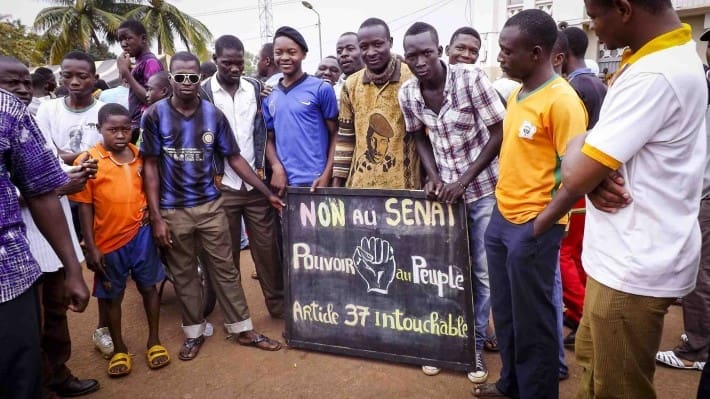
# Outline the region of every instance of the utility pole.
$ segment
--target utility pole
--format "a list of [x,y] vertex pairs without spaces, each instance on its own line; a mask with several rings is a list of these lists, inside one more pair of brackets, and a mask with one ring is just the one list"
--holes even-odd
[[258,0],[259,23],[261,44],[267,43],[272,41],[273,35],[273,21],[272,0]]

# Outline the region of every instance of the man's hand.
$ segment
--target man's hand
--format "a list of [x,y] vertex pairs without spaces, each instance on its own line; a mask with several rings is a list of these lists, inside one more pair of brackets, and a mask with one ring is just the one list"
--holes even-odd
[[625,183],[624,179],[617,171],[613,171],[592,191],[588,194],[588,198],[595,208],[603,212],[614,213],[630,204],[633,200],[630,195],[624,187]]
[[263,85],[261,92],[260,91],[260,96],[262,99],[270,95],[273,90],[273,89],[271,86],[267,85]]
[[357,272],[365,281],[367,285],[367,292],[375,292],[383,294],[387,294],[389,285],[394,279],[396,268],[393,249],[388,241],[374,237],[363,237],[359,246],[357,246],[352,258]]
[[286,205],[279,197],[275,195],[272,195],[268,197],[268,199],[272,206],[278,210],[279,211],[281,211]]
[[165,248],[172,248],[172,242],[167,224],[163,218],[159,217],[151,220],[151,228],[153,237],[156,242],[160,247]]
[[70,180],[65,184],[57,189],[56,191],[58,195],[69,195],[77,193],[83,191],[85,187],[86,182],[89,177],[89,171],[83,167],[75,168],[67,172],[66,173]]
[[430,200],[436,200],[439,198],[439,194],[443,186],[443,182],[440,180],[428,180],[424,186],[424,190],[426,198]]
[[116,62],[119,73],[122,78],[126,79],[126,75],[130,74],[130,55],[127,51],[118,56]]
[[285,171],[281,165],[279,165],[272,168],[272,175],[270,183],[272,190],[276,192],[279,197],[282,197],[288,184],[288,180]]
[[88,269],[101,276],[106,276],[105,271],[104,256],[96,246],[92,246],[87,248],[86,255],[86,262]]
[[438,198],[439,201],[445,203],[450,204],[462,197],[465,192],[465,186],[456,182],[452,182],[443,185],[439,193]]
[[88,152],[84,152],[76,157],[75,162],[82,167],[86,171],[88,175],[88,179],[96,179],[96,174],[98,170],[98,159],[92,158]]
[[318,178],[313,181],[310,191],[313,192],[318,188],[323,187],[328,187],[331,179],[330,174],[324,173],[318,177]]
[[69,311],[77,312],[83,312],[87,307],[89,300],[89,290],[80,273],[67,276],[64,283],[65,289],[65,300],[68,304]]

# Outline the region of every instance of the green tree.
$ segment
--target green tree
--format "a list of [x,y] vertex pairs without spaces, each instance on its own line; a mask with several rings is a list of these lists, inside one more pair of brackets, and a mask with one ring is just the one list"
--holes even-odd
[[58,64],[65,53],[79,47],[88,52],[92,43],[96,47],[100,47],[103,41],[114,42],[116,29],[123,19],[122,15],[137,6],[126,1],[118,2],[111,0],[50,0],[57,5],[42,9],[35,18],[34,28],[57,38],[51,43],[49,63]]
[[179,37],[180,41],[187,47],[188,51],[192,51],[202,60],[208,59],[210,55],[207,46],[212,38],[210,31],[203,23],[181,11],[176,7],[163,0],[145,0],[145,4],[139,4],[125,14],[125,18],[140,20],[146,28],[150,37],[157,39],[158,49],[159,54],[166,53],[171,55],[175,53],[175,36]]
[[36,44],[39,40],[39,36],[29,30],[17,20],[15,21],[0,21],[0,35],[3,39],[0,42],[0,54],[11,56],[16,58],[25,64],[32,65],[44,64],[46,60],[41,52],[36,48]]

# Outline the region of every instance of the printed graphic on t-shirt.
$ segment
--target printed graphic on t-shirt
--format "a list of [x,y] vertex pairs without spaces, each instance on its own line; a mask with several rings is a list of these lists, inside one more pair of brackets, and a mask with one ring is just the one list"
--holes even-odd
[[99,135],[97,123],[83,123],[77,125],[71,126],[68,131],[68,135],[69,139],[67,144],[63,150],[68,150],[74,153],[86,151],[95,144],[95,137]]
[[532,140],[537,130],[536,126],[534,125],[530,122],[526,120],[522,124],[519,129],[518,136],[525,139]]

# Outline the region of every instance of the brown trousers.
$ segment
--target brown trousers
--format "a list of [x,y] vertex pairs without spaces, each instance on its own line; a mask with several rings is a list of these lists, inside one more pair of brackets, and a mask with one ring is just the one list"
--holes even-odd
[[[68,328],[66,301],[64,295],[65,291],[64,284],[65,276],[64,269],[60,269],[54,272],[44,273],[40,281],[39,291],[41,308],[41,338],[43,381],[44,387],[63,383],[73,375],[66,364],[71,354],[71,340]],[[42,393],[45,397],[50,394],[48,389],[44,388]]]
[[228,218],[232,240],[232,246],[234,265],[240,270],[240,251],[241,221],[243,216],[248,234],[251,253],[259,279],[260,285],[264,296],[267,309],[272,317],[282,318],[284,313],[284,287],[278,216],[275,210],[264,196],[255,189],[248,191],[246,189],[234,190],[223,186],[224,208]]

